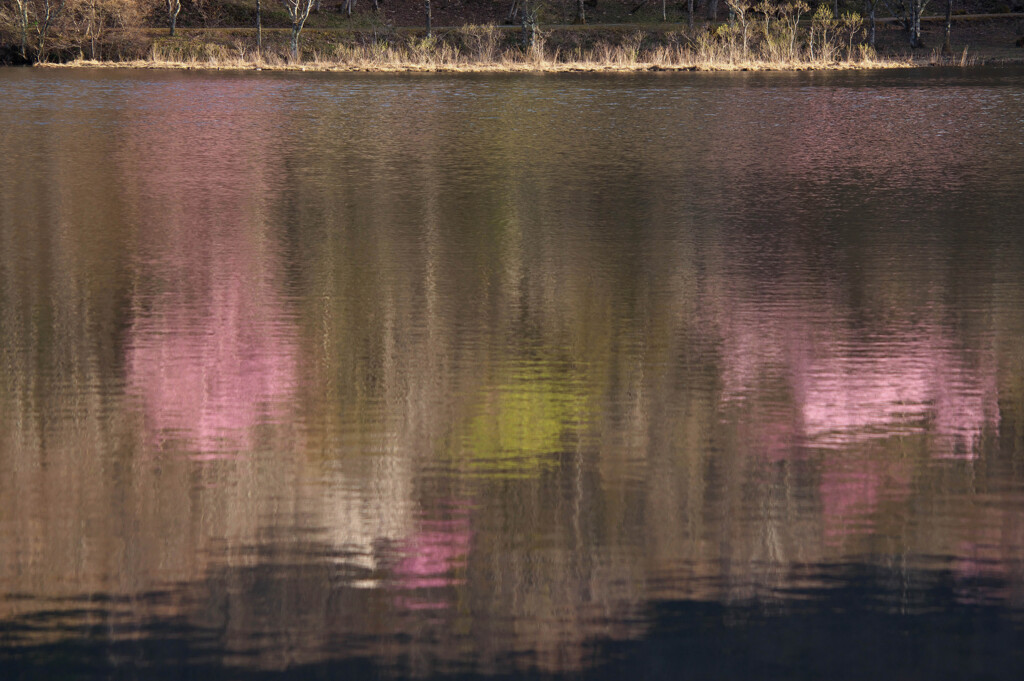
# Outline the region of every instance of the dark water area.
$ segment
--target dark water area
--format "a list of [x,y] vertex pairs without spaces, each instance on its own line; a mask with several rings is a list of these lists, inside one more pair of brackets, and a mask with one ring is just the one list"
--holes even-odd
[[1020,678],[1024,671],[1024,68],[855,73],[449,76],[0,70],[0,677],[16,679],[696,678],[861,679]]

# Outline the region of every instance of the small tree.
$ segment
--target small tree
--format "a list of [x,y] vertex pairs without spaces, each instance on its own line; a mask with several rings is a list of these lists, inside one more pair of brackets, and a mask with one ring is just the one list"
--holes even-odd
[[748,55],[749,22],[747,14],[751,7],[749,0],[727,0],[727,5],[731,12],[739,22],[741,30],[743,53],[743,58],[746,59]]
[[847,38],[847,59],[853,61],[853,42],[855,37],[863,29],[863,20],[860,14],[855,12],[847,12],[843,14],[840,22]]
[[799,30],[799,23],[803,15],[811,9],[803,0],[798,0],[797,2],[783,6],[781,15],[781,19],[785,26],[789,37],[789,57],[791,60],[796,58],[797,48],[796,44]]
[[808,42],[810,51],[809,55],[811,59],[815,60],[815,45],[817,40],[819,60],[828,62],[833,60],[835,56],[835,47],[829,36],[837,29],[839,22],[832,12],[831,7],[827,4],[821,4],[812,17]]
[[282,0],[285,6],[291,20],[292,27],[291,34],[291,48],[292,58],[297,61],[299,58],[299,39],[301,31],[315,3],[315,0]]

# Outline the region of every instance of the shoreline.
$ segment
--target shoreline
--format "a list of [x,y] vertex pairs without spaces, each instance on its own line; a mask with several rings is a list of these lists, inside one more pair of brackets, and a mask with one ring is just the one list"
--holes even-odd
[[81,47],[61,58],[36,64],[48,68],[109,68],[179,70],[372,73],[582,73],[855,71],[943,66],[1024,65],[1024,38],[1020,37],[1017,16],[1010,22],[972,16],[960,17],[960,28],[953,37],[951,54],[941,54],[941,29],[931,21],[922,34],[928,47],[910,51],[899,28],[887,20],[879,21],[877,48],[859,42],[867,35],[862,18],[847,27],[829,18],[806,25],[778,20],[748,37],[737,24],[705,24],[695,28],[655,26],[615,27],[536,27],[530,35],[512,27],[490,24],[438,29],[431,35],[419,34],[411,27],[346,32],[312,29],[302,32],[297,59],[285,29],[266,28],[259,44],[256,32],[249,28],[179,29],[177,36],[159,35],[153,27],[135,33],[111,34],[111,39],[124,41],[116,51]]
[[531,63],[527,62],[447,64],[430,64],[406,63],[380,65],[335,63],[310,61],[291,64],[274,64],[251,62],[223,63],[208,62],[135,60],[129,61],[104,61],[83,59],[64,63],[45,63],[33,65],[40,68],[82,68],[148,70],[222,71],[356,73],[600,73],[760,72],[852,71],[861,70],[902,69],[930,66],[909,60],[880,60],[822,63],[765,63],[761,62],[731,63],[665,64],[638,61],[632,64],[610,64],[578,62]]

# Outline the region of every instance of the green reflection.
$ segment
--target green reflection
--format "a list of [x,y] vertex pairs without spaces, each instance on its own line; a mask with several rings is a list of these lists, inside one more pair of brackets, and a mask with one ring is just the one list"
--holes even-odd
[[513,368],[495,384],[482,391],[474,408],[475,413],[464,427],[455,456],[473,473],[490,478],[524,478],[539,475],[544,469],[559,465],[557,455],[579,436],[579,427],[593,411],[581,383],[574,380],[570,373],[547,366]]

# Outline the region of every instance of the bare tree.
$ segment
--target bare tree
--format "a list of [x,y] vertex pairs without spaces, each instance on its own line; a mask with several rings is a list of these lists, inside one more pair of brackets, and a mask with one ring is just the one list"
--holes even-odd
[[576,5],[576,14],[575,21],[581,24],[586,24],[585,7],[584,0],[577,0]]
[[747,13],[751,8],[749,0],[726,0],[727,6],[732,14],[738,21],[741,27],[742,42],[743,50],[743,58],[746,59],[748,55],[749,31],[749,23]]
[[69,19],[66,12],[66,0],[12,0],[12,5],[16,15],[15,19],[20,37],[20,57],[26,61],[42,62],[46,60],[50,45],[49,41],[56,25]]
[[811,9],[803,0],[797,0],[797,2],[787,4],[782,7],[780,17],[789,35],[789,59],[795,59],[797,54],[797,39],[801,17]]
[[20,35],[21,46],[20,51],[21,58],[26,61],[29,59],[28,54],[28,35],[30,23],[30,4],[29,0],[12,0],[17,16],[17,22]]
[[706,7],[706,17],[709,21],[713,21],[717,18],[718,4],[718,0],[707,0]]
[[925,47],[921,37],[921,19],[924,10],[928,3],[928,0],[906,0],[909,4],[911,25],[910,30],[910,46],[915,49]]
[[876,15],[878,3],[878,0],[865,0],[865,8],[868,19],[868,44],[874,49],[876,45]]
[[50,32],[54,25],[62,16],[66,5],[65,0],[41,0],[41,7],[37,19],[37,62],[45,62],[47,57],[48,41],[50,36]]
[[169,33],[172,38],[175,35],[176,21],[181,9],[181,0],[165,0],[165,5],[168,13],[169,29]]
[[535,42],[537,30],[537,13],[538,8],[536,3],[529,0],[522,0],[520,12],[522,33],[521,38],[523,50],[533,48]]
[[139,25],[143,13],[147,8],[134,0],[80,0],[69,5],[66,11],[71,15],[71,26],[66,27],[77,34],[79,45],[87,41],[90,48],[90,59],[97,59],[101,56],[99,43],[111,28],[128,29]]
[[921,36],[921,18],[929,0],[902,0],[898,4],[898,12],[885,0],[886,4],[893,13],[898,16],[907,33],[910,47],[916,49],[924,46]]
[[291,32],[291,53],[294,60],[299,60],[299,39],[301,31],[314,5],[316,0],[282,0],[285,6],[291,20],[292,27]]
[[430,37],[432,34],[432,21],[431,0],[425,0],[426,37]]
[[98,6],[97,0],[90,0],[82,7],[82,22],[84,26],[84,37],[90,41],[90,59],[96,60],[97,48],[97,39],[103,28],[103,18],[101,14],[98,10]]

